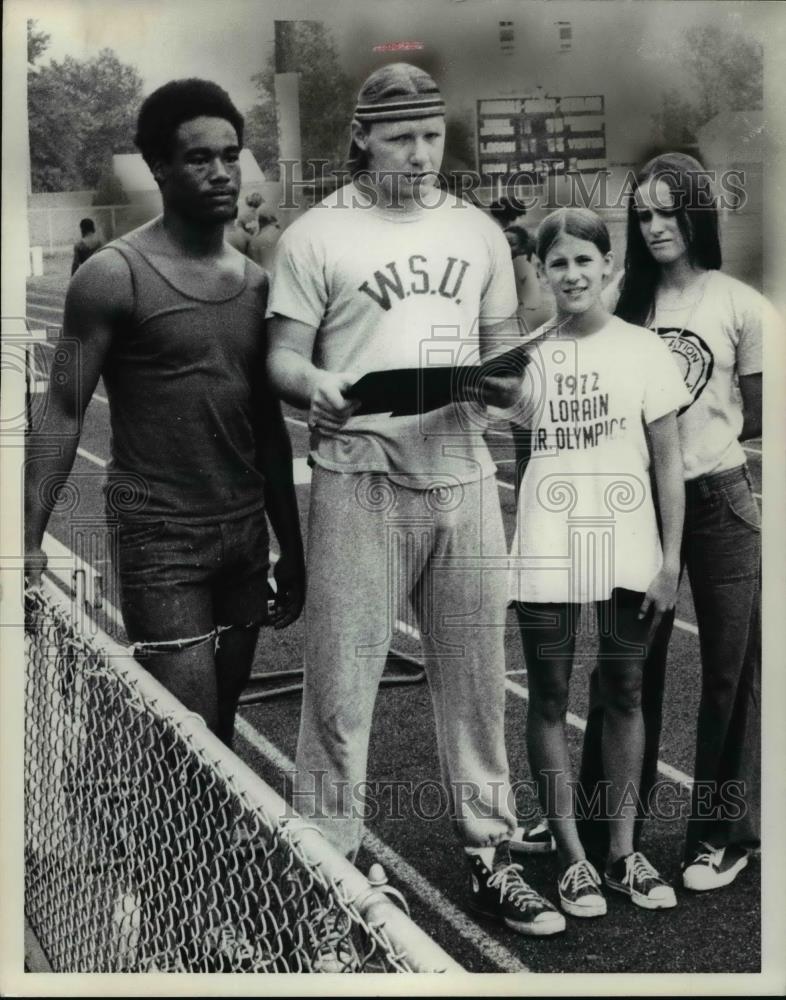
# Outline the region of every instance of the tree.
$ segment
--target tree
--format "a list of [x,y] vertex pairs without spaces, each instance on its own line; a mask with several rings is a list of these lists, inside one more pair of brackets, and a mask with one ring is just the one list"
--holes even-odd
[[[302,162],[328,160],[327,170],[339,170],[343,167],[348,147],[347,126],[354,110],[355,87],[340,65],[335,43],[329,30],[319,21],[292,22],[287,34],[288,48],[293,65],[300,75],[299,89]],[[268,176],[276,176],[278,168],[278,131],[274,85],[275,53],[271,52],[264,69],[251,78],[258,90],[259,102],[248,112],[246,143]]]
[[34,64],[37,58],[48,48],[51,36],[41,31],[36,30],[37,21],[28,18],[27,25],[27,60],[30,65]]
[[67,55],[62,62],[51,61],[47,66],[36,67],[32,64],[47,48],[49,36],[35,30],[35,22],[28,21],[28,107],[32,183],[33,191],[95,188],[114,152],[132,152],[136,113],[141,99],[142,81],[135,68],[121,62],[112,50],[106,48],[89,60],[79,60]]
[[694,87],[677,90],[671,87],[662,94],[660,109],[653,117],[653,124],[661,141],[668,145],[684,145],[696,142],[697,130],[722,111],[760,110],[763,102],[763,49],[759,43],[741,30],[732,30],[718,24],[687,29],[678,57],[694,78]]
[[61,67],[66,89],[71,93],[82,95],[80,112],[81,124],[80,132],[81,152],[79,160],[82,184],[87,188],[96,187],[113,153],[133,152],[136,121],[142,93],[142,80],[135,68],[120,61],[111,49],[103,49],[92,59],[82,62],[66,57]]

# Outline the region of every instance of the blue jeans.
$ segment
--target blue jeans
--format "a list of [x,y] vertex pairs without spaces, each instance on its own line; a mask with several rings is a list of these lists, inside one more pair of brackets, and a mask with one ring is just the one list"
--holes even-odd
[[[702,689],[698,717],[694,782],[685,848],[687,858],[701,840],[717,848],[733,844],[751,848],[759,846],[760,833],[761,550],[760,545],[760,516],[747,466],[687,481],[682,560],[687,571],[693,596],[701,649]],[[674,620],[674,614],[665,616],[654,638],[645,666],[642,696],[646,741],[640,797],[645,804],[637,824],[636,841],[640,837],[649,793],[657,779],[657,765],[668,647]],[[600,750],[603,710],[599,697],[597,672],[592,672],[590,692],[590,707],[579,782],[587,796],[603,777]],[[590,855],[604,856],[607,844],[607,832],[602,818],[580,824],[580,834]]]
[[184,639],[209,633],[218,625],[260,625],[267,620],[269,540],[264,510],[211,524],[193,524],[171,520],[128,520],[119,524],[118,567],[123,618],[129,639],[134,642],[152,643]]

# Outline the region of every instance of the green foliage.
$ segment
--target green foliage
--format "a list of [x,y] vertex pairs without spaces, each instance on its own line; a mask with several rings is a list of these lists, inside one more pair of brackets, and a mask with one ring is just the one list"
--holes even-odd
[[[97,186],[114,153],[132,151],[136,117],[142,94],[142,80],[135,68],[120,61],[112,50],[105,49],[86,61],[67,56],[62,62],[51,61],[48,65],[28,70],[28,106],[32,184],[33,191],[89,189]],[[44,50],[49,36],[34,32],[34,22],[28,22],[28,56],[38,57]]]
[[[334,40],[329,30],[321,22],[303,21],[292,24],[289,36],[290,49],[301,77],[299,82],[302,158],[304,162],[328,160],[327,170],[339,170],[343,167],[348,146],[348,125],[354,110],[356,91],[354,84],[341,68]],[[271,50],[263,69],[251,79],[257,87],[259,101],[247,114],[246,145],[251,149],[267,176],[271,178],[278,175],[278,135],[274,86],[275,58]]]
[[720,112],[761,109],[763,101],[763,50],[759,43],[741,30],[732,30],[718,23],[687,29],[679,54],[680,60],[690,71],[694,79],[693,88],[670,88],[662,95],[660,108],[653,118],[653,124],[659,139],[666,145],[677,146],[695,143],[697,130]]

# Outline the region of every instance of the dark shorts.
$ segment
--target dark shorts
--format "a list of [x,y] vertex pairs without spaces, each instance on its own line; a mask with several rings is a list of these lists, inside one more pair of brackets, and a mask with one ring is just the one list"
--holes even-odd
[[[651,626],[653,614],[652,610],[640,621],[638,615],[645,593],[614,587],[610,599],[587,604],[516,602],[515,606],[527,660],[533,663],[539,654],[550,658],[572,659],[574,655],[574,640],[582,613],[582,607],[586,608],[588,631],[597,635],[599,644],[598,651],[600,658],[607,661],[643,660],[646,654],[649,630]],[[589,620],[594,611],[595,621]]]
[[264,511],[214,524],[190,524],[169,520],[124,521],[119,525],[117,555],[121,608],[128,637],[131,642],[157,642],[191,638],[211,632],[216,626],[261,624],[267,620],[269,538]]

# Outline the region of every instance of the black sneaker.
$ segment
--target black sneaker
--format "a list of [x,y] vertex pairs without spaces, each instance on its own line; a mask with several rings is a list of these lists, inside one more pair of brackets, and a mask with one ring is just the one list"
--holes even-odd
[[661,876],[641,852],[634,852],[618,859],[605,873],[605,880],[607,887],[629,896],[635,905],[648,909],[672,908],[676,906],[676,897],[673,889]]
[[527,855],[539,853],[550,853],[556,851],[556,844],[545,819],[535,826],[528,829],[517,827],[510,842],[510,848],[511,856],[515,858],[521,855]]
[[522,867],[511,861],[509,846],[506,842],[496,848],[493,872],[488,868],[478,854],[466,854],[471,870],[470,889],[471,895],[470,908],[476,913],[499,920],[518,933],[531,936],[546,936],[565,931],[565,917],[551,904],[526,883],[522,876]]
[[701,842],[683,867],[682,878],[684,887],[693,891],[705,891],[720,888],[730,884],[748,864],[748,852],[743,848],[736,845],[731,845],[725,848],[716,848]]
[[606,915],[607,909],[606,900],[601,889],[601,880],[594,866],[585,858],[570,865],[563,873],[558,882],[558,889],[561,907],[567,913],[573,916],[587,918]]

